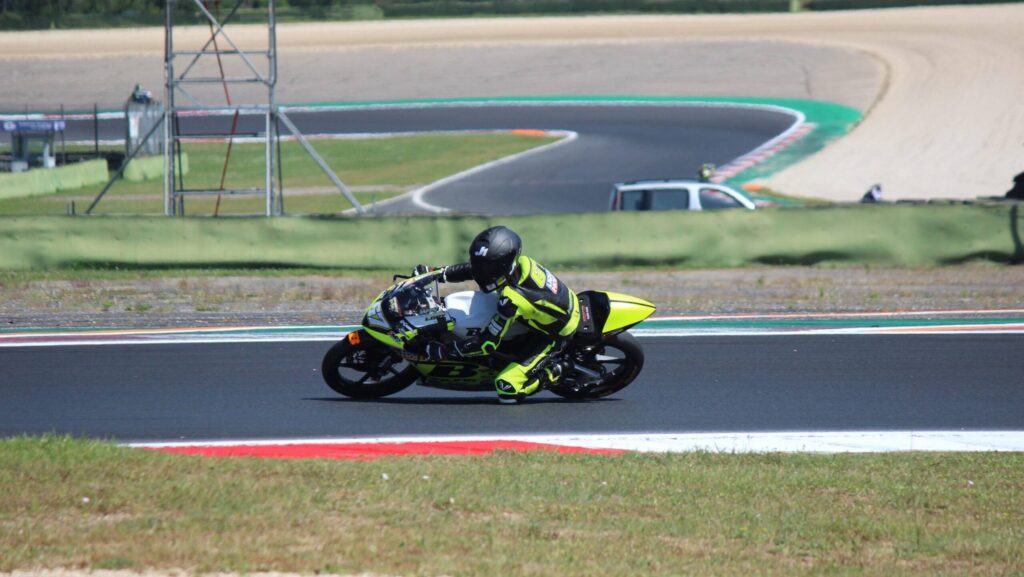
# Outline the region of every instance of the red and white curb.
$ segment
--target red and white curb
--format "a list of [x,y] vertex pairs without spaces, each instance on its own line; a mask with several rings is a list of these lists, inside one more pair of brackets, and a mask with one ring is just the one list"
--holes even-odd
[[389,456],[416,455],[480,455],[502,450],[574,453],[617,454],[628,452],[661,453],[709,452],[716,453],[826,453],[937,452],[1024,452],[1024,431],[815,431],[811,432],[725,432],[703,433],[469,436],[353,438],[281,440],[239,440],[217,441],[130,443],[124,446],[175,453],[227,457],[373,459]]
[[746,154],[739,157],[723,167],[718,168],[710,181],[717,183],[722,183],[745,170],[768,159],[791,145],[814,130],[816,124],[803,122],[802,115],[795,124],[778,136]]
[[370,460],[391,456],[432,455],[450,455],[477,456],[499,451],[527,452],[542,451],[561,453],[620,454],[626,450],[595,447],[582,447],[530,440],[467,438],[447,438],[429,439],[418,438],[413,440],[391,439],[362,439],[313,440],[286,442],[278,441],[258,442],[236,441],[219,443],[181,444],[143,444],[130,446],[171,453],[217,457],[246,457],[296,459],[323,458],[355,460]]

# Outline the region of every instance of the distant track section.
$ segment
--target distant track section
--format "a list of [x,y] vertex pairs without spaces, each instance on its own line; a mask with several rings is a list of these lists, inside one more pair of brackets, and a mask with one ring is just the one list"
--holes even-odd
[[[691,178],[702,163],[729,164],[798,126],[803,120],[801,113],[777,106],[725,103],[612,101],[537,101],[519,102],[497,101],[386,104],[289,109],[289,115],[302,132],[312,134],[358,134],[485,130],[559,130],[578,134],[573,142],[508,163],[504,163],[433,188],[416,202],[409,198],[380,207],[380,213],[428,213],[444,209],[473,214],[504,215],[556,212],[589,212],[606,210],[611,185],[616,182],[652,178]],[[232,118],[228,116],[190,116],[181,118],[181,135],[230,132]],[[70,120],[66,138],[83,141],[93,137],[92,120]],[[107,118],[100,121],[100,139],[124,138],[124,119]],[[261,132],[264,121],[262,117],[242,116],[237,129],[239,133]]]

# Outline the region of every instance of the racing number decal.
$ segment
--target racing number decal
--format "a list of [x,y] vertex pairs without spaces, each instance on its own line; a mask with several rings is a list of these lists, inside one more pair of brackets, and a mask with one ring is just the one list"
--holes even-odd
[[437,365],[429,374],[430,377],[450,379],[468,379],[475,376],[478,373],[476,367],[471,365],[449,364]]

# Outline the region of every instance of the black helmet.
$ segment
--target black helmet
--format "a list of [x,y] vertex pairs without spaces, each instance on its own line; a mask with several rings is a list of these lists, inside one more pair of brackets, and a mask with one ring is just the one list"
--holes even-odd
[[484,292],[490,292],[508,284],[522,250],[522,242],[519,236],[511,230],[502,226],[496,226],[483,231],[471,243],[469,253],[473,278]]

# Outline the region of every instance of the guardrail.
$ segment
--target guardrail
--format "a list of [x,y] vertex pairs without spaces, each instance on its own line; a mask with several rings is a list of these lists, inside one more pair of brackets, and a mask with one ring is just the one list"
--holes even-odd
[[828,208],[783,208],[749,211],[558,214],[501,218],[470,217],[214,219],[210,218],[114,217],[0,217],[0,268],[21,270],[66,267],[301,267],[404,271],[417,263],[440,264],[465,260],[467,246],[479,231],[496,223],[511,227],[522,235],[527,253],[554,267],[596,269],[661,266],[704,267],[736,267],[754,264],[785,265],[837,264],[842,265],[932,266],[982,260],[1000,263],[1023,263],[1020,203],[1004,202],[987,204],[857,205]]

